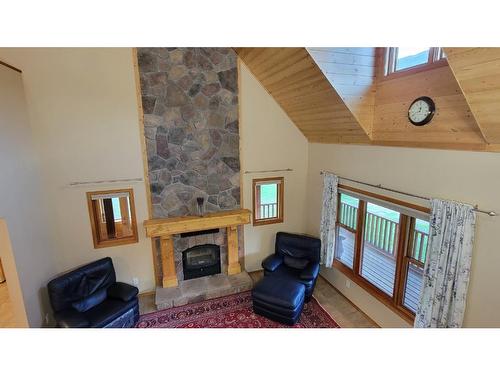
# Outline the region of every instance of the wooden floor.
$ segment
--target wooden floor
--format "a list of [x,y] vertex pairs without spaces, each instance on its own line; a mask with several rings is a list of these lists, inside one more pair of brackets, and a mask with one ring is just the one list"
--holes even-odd
[[[376,323],[372,321],[369,317],[356,307],[345,297],[324,279],[320,276],[317,282],[313,295],[321,305],[333,318],[342,328],[369,328],[378,327]],[[141,314],[156,311],[154,300],[154,294],[149,294],[145,295],[141,295],[139,299],[140,311]],[[263,271],[259,271],[249,273],[253,281],[255,282],[261,279],[263,275]]]
[[[361,275],[388,295],[392,296],[393,292],[396,263],[395,259],[385,255],[369,244],[365,244],[361,266]],[[409,270],[407,286],[405,294],[404,305],[414,311],[416,311],[420,292],[422,285],[422,272],[416,266],[411,266]],[[354,238],[351,233],[341,228],[339,235],[339,241],[337,245],[338,260],[352,268],[354,251]]]
[[4,282],[0,284],[0,328],[13,328],[17,326],[14,320],[13,308],[9,296],[8,291],[7,284],[8,283]]

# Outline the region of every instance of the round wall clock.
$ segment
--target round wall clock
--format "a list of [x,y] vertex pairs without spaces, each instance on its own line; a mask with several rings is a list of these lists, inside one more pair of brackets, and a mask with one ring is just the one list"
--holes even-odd
[[416,126],[422,126],[428,124],[432,119],[434,115],[435,111],[435,103],[431,98],[426,96],[422,96],[413,101],[408,110],[408,118],[411,123]]

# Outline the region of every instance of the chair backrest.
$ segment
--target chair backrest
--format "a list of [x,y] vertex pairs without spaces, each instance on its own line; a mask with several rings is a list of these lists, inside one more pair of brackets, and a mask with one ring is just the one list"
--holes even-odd
[[52,307],[55,312],[70,308],[72,303],[80,300],[103,288],[107,288],[111,285],[116,282],[116,276],[111,257],[106,257],[78,268],[54,279],[48,283],[48,288],[49,296]]
[[276,233],[275,249],[275,253],[284,257],[288,257],[316,262],[320,262],[320,257],[321,239],[305,235],[296,234],[281,232]]

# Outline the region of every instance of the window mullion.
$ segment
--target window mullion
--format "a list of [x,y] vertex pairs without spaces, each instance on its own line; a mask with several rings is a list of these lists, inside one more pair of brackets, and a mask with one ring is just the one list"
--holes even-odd
[[409,235],[411,236],[412,231],[412,227],[414,224],[414,220],[406,215],[401,216],[400,232],[398,238],[399,238],[397,259],[395,280],[394,301],[398,307],[402,305],[403,297],[405,287],[406,273],[407,275],[406,259],[408,251],[408,247],[411,246],[409,239]]
[[363,238],[364,224],[366,205],[366,201],[360,199],[359,203],[356,232],[355,246],[354,261],[353,268],[354,274],[359,276],[360,265],[361,259],[361,252],[363,244]]
[[436,48],[434,47],[430,47],[429,50],[428,62],[426,63],[430,64],[437,60],[436,59],[435,52],[436,54]]

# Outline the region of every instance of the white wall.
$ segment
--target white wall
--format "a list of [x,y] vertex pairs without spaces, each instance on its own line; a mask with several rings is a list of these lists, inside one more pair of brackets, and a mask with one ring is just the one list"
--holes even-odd
[[[134,73],[132,61],[132,50],[125,48],[47,48],[27,49],[0,49],[0,59],[18,67],[23,70],[23,77],[36,147],[40,159],[45,190],[44,200],[49,206],[49,219],[54,239],[55,262],[51,259],[53,269],[52,276],[86,263],[107,256],[112,257],[119,281],[131,282],[133,277],[139,277],[139,290],[146,291],[154,289],[154,282],[151,243],[146,237],[142,223],[147,217],[147,203],[144,183],[96,185],[75,188],[67,185],[73,181],[88,181],[145,177],[142,159]],[[96,250],[93,245],[85,192],[89,191],[129,187],[134,189],[136,211],[139,230],[139,243]],[[30,270],[39,265],[32,260]]]
[[41,326],[48,307],[48,299],[45,290],[46,283],[55,272],[55,260],[47,222],[48,215],[45,198],[46,196],[40,180],[39,164],[34,149],[34,145],[28,119],[28,115],[21,74],[0,64],[0,168],[1,174],[0,193],[0,254],[3,264],[10,296],[14,309],[14,314],[17,326]]
[[[154,289],[153,267],[150,241],[146,239],[142,223],[147,217],[147,204],[144,183],[131,184],[134,189],[140,242],[135,244],[96,250],[93,246],[85,192],[110,188],[125,188],[128,184],[96,185],[76,188],[67,186],[69,182],[143,177],[143,170],[133,66],[131,49],[31,49],[0,49],[0,59],[22,69],[34,142],[32,149],[39,157],[44,190],[43,200],[47,203],[46,226],[41,231],[52,234],[54,256],[23,264],[19,271],[28,274],[41,265],[49,270],[44,280],[39,280],[37,286],[30,286],[27,290],[37,290],[55,275],[104,256],[112,256],[119,280],[131,282],[132,277],[139,277],[141,292]],[[243,170],[293,168],[293,172],[285,172],[285,223],[256,227],[249,225],[245,227],[246,266],[248,270],[260,269],[261,259],[274,251],[274,235],[278,231],[304,232],[308,144],[305,138],[243,64],[240,71],[241,153]],[[242,183],[244,207],[252,208],[251,178],[266,177],[270,174],[244,175]]]
[[[318,172],[323,169],[333,171],[340,175],[373,183],[379,183],[396,189],[421,195],[456,200],[476,204],[485,209],[500,212],[500,175],[499,171],[500,154],[474,152],[345,145],[331,145],[309,144],[308,209],[308,232],[318,235],[321,204],[322,181]],[[497,291],[500,257],[500,219],[478,214],[477,219],[476,236],[467,306],[464,323],[465,327],[500,327],[500,295]],[[322,274],[326,277],[345,295],[379,324],[385,327],[408,326],[403,320],[355,284],[350,289],[345,286],[346,277],[337,270],[322,270]],[[385,195],[407,200],[409,198],[384,192]],[[413,200],[414,203],[425,204],[425,202]],[[366,190],[370,190],[363,186],[358,186]]]
[[293,168],[292,172],[265,173],[255,174],[244,174],[242,179],[243,199],[243,207],[252,209],[252,182],[253,178],[272,177],[284,177],[285,184],[284,223],[259,226],[246,225],[244,230],[245,248],[245,267],[248,272],[260,269],[262,260],[268,255],[274,252],[274,239],[277,231],[286,231],[303,233],[306,225],[305,208],[306,200],[308,141],[244,64],[240,61],[240,145],[241,167],[242,171]]

